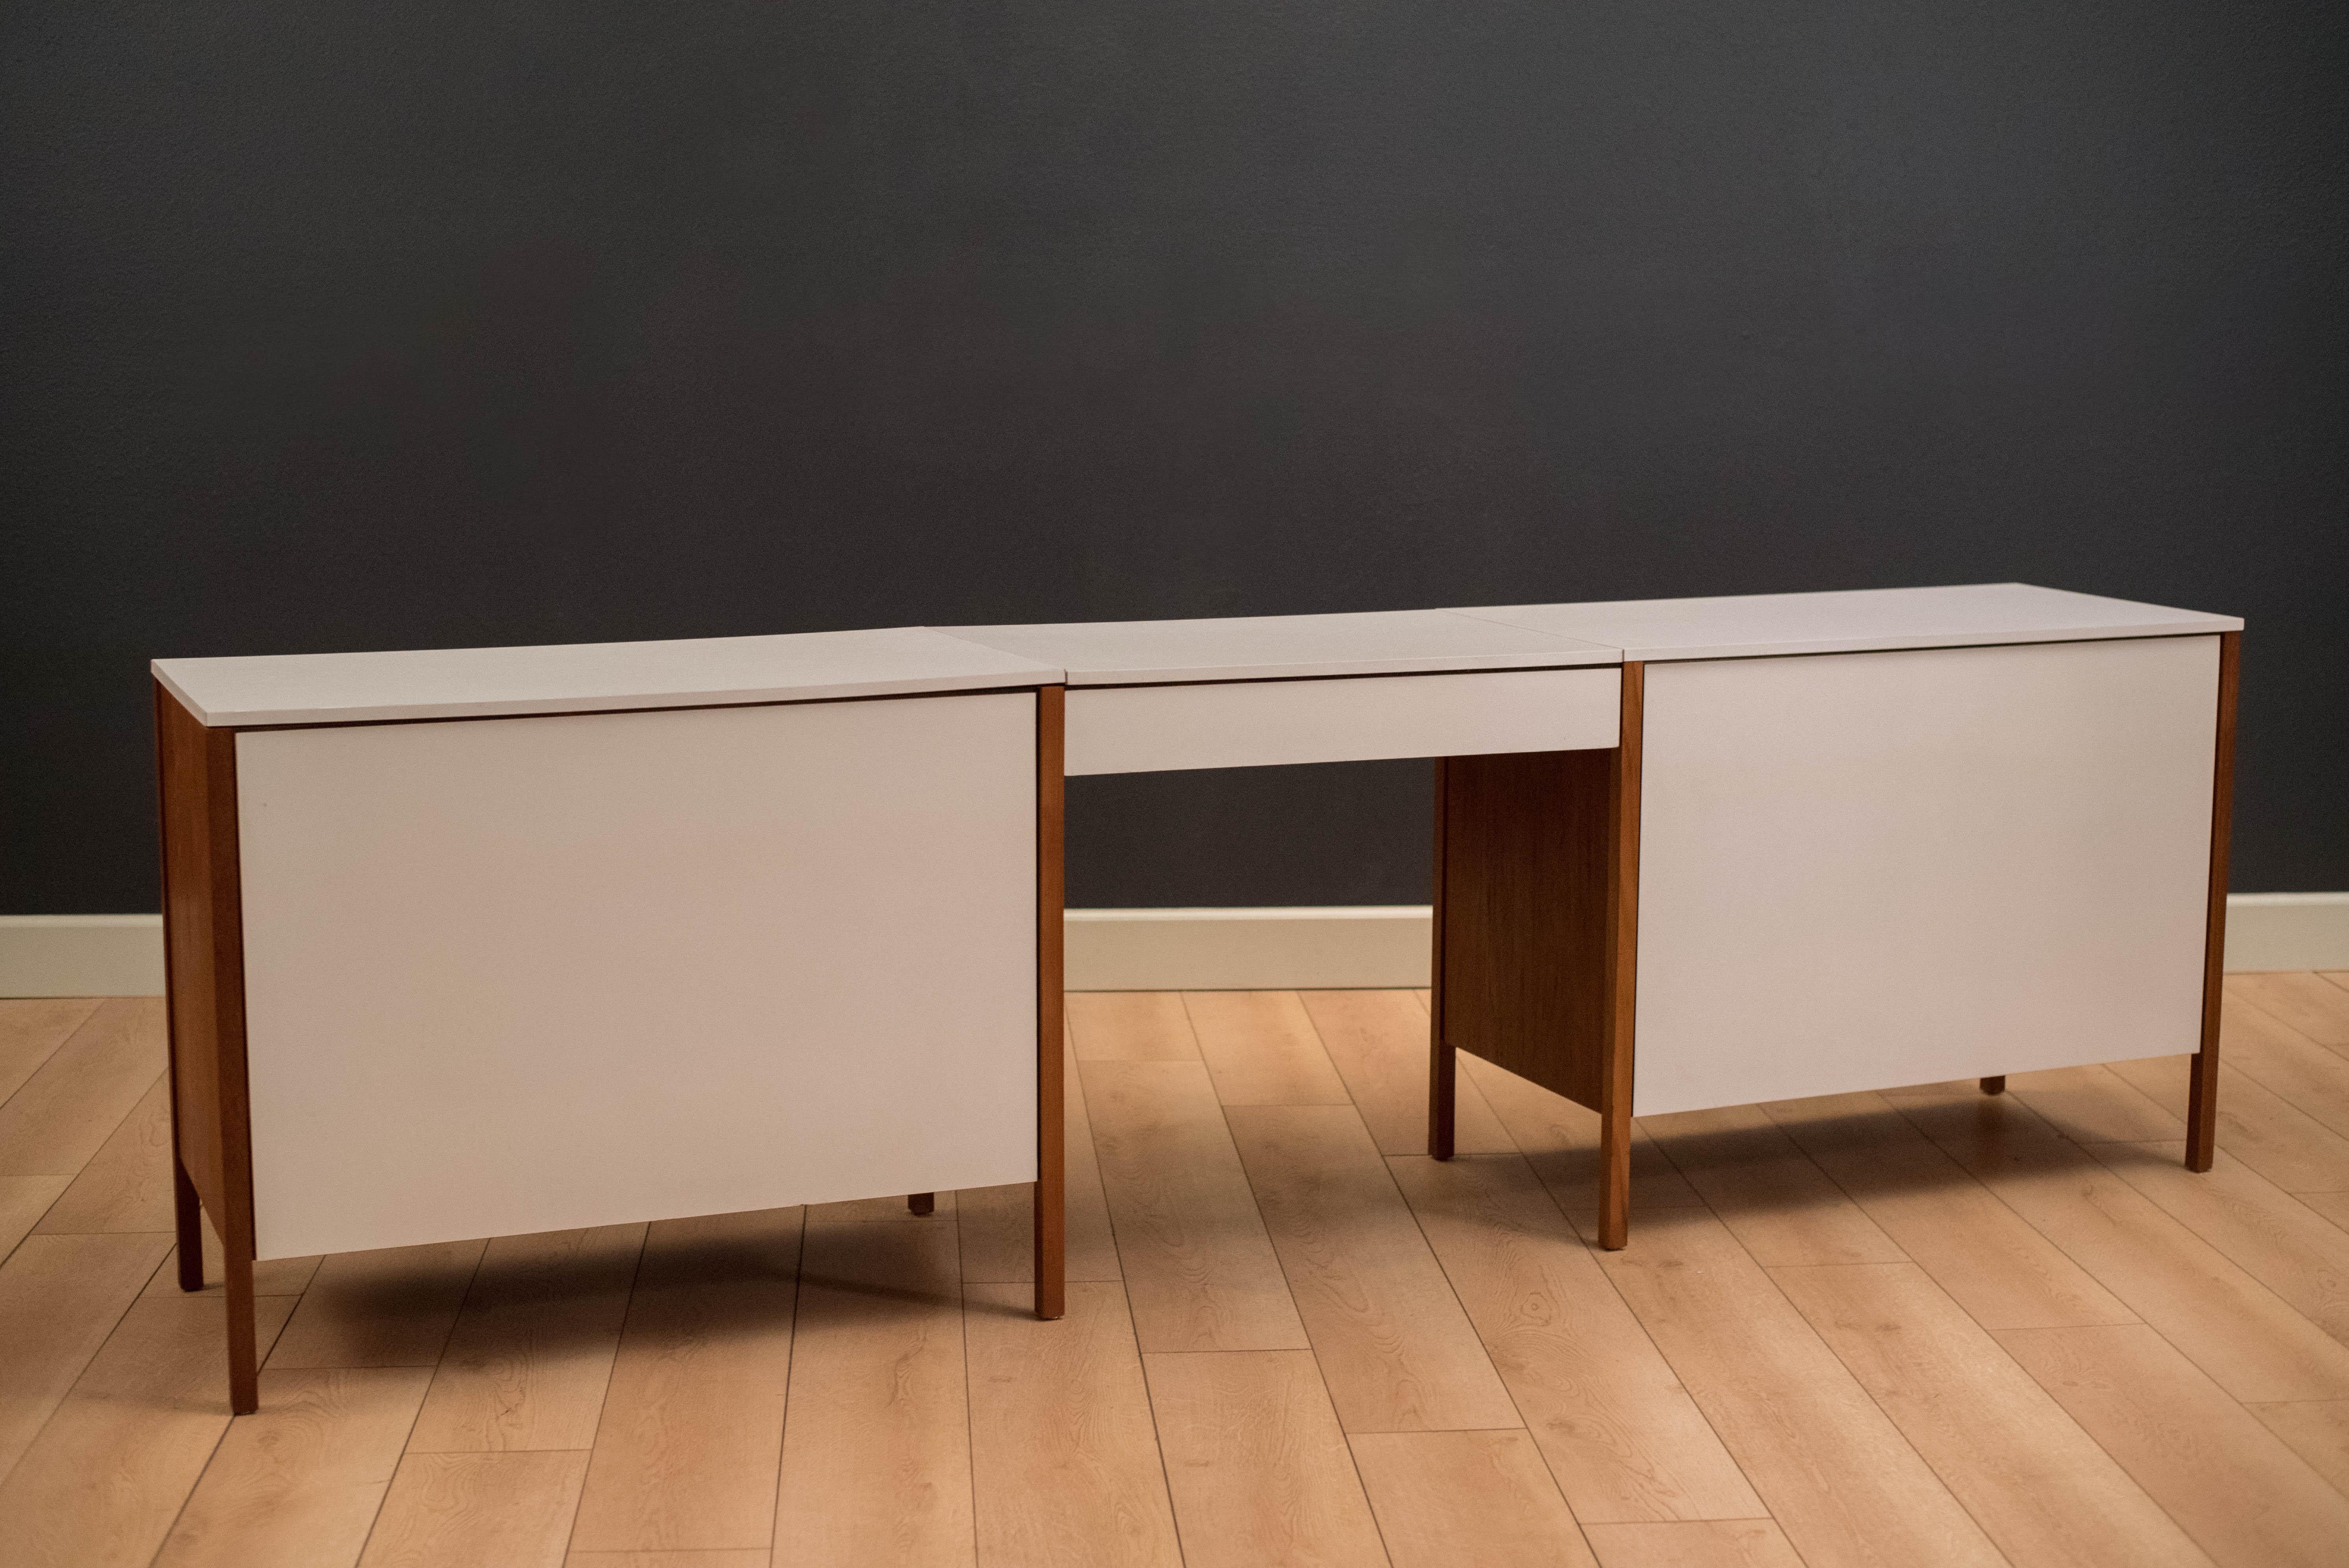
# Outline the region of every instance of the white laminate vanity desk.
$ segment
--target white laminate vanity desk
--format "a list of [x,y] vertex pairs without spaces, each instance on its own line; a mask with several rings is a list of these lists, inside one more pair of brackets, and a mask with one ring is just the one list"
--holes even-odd
[[2239,620],[2018,584],[1481,608],[1467,614],[1611,646],[1622,658],[1622,742],[1613,753],[1447,760],[1439,785],[1431,1145],[1450,1154],[1452,1051],[1469,1049],[1599,1111],[1602,1117],[1601,1245],[1626,1241],[1630,1117],[1979,1076],[1991,1093],[2013,1072],[2170,1053],[2196,1053],[2187,1164],[2211,1164]]
[[1061,1311],[1061,777],[1423,756],[1437,759],[1431,1148],[1450,1155],[1454,1051],[1466,1048],[1596,1109],[1602,1118],[1602,1244],[1624,1244],[1630,1115],[1815,1094],[2175,1051],[2198,1051],[2188,1164],[2208,1169],[2215,1100],[2216,1013],[2238,620],[2014,585],[1218,620],[919,629],[579,647],[157,663],[183,1286],[201,1285],[198,1199],[227,1243],[234,1408],[253,1408],[251,1264],[265,1257],[1035,1180],[1038,1313]]
[[199,1200],[224,1243],[233,1409],[256,1408],[251,1273],[254,1260],[1035,1181],[1038,1312],[1061,1313],[1060,670],[927,630],[903,629],[633,645],[159,661],[156,669],[181,1285],[202,1286]]

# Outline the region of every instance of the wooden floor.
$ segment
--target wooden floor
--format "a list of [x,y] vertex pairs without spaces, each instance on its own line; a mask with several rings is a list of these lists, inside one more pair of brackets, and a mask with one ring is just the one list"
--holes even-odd
[[2349,1563],[2349,973],[2230,978],[2218,1168],[2199,1178],[2181,1170],[2183,1058],[2017,1076],[1996,1099],[1964,1083],[1659,1118],[1642,1123],[1630,1249],[1593,1252],[1595,1118],[1480,1062],[1464,1062],[1459,1160],[1423,1156],[1424,999],[1410,991],[1071,995],[1070,1309],[1058,1325],[1027,1315],[1025,1188],[946,1193],[925,1219],[895,1199],[264,1264],[262,1414],[227,1418],[218,1295],[183,1296],[173,1284],[160,1008],[155,999],[0,1002],[0,1563],[408,1567],[739,1568],[810,1564],[1474,1565],[2241,1565]]

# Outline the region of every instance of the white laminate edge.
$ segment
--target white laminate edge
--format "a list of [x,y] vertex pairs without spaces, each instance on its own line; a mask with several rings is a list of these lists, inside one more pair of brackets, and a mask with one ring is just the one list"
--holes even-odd
[[1482,607],[1458,613],[1500,624],[1579,638],[1617,648],[1625,662],[1661,662],[2206,634],[2243,629],[2242,619],[2016,583],[1938,587]]
[[638,643],[156,660],[150,668],[165,688],[206,726],[240,727],[616,711],[895,696],[1058,684],[1061,669],[923,628],[903,627],[840,632]]
[[1609,646],[1513,626],[1448,609],[1333,614],[952,627],[939,630],[976,644],[1059,665],[1072,687],[1269,680],[1617,665],[1620,656]]

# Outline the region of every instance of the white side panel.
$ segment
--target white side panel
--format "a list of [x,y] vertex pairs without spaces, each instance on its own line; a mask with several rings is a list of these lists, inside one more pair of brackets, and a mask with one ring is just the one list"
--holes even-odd
[[2199,1038],[2219,645],[2217,637],[2181,638],[1727,661],[1651,666],[1646,673],[1635,1108],[1639,1115],[2190,1051]]
[[1023,1181],[1035,1173],[1034,695],[1022,694],[244,733],[238,741],[258,1252],[265,1258]]
[[1109,688],[1070,688],[1067,697],[1066,771],[1072,775],[1221,768],[1614,747],[1619,721],[1619,668],[1595,668]]

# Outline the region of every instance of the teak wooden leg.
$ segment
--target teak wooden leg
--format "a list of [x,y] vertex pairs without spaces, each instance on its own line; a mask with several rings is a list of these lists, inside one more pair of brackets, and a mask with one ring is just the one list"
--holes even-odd
[[240,1256],[232,1252],[225,1263],[226,1324],[231,1409],[234,1415],[253,1414],[258,1409],[255,1308],[254,1290],[254,1261],[249,1253]]
[[2232,774],[2239,676],[2240,633],[2221,633],[2217,714],[2202,1013],[2199,1048],[2192,1059],[2185,1165],[2190,1171],[2209,1171],[2215,1160],[2228,872],[2230,841]]
[[1644,676],[1644,665],[1629,662],[1623,666],[1619,741],[1609,777],[1601,1058],[1600,1062],[1601,1170],[1599,1245],[1603,1250],[1620,1250],[1627,1245],[1630,1185],[1630,1151],[1633,1097]]
[[2002,1075],[1984,1076],[1980,1081],[1981,1091],[1987,1095],[1999,1095],[2004,1093],[2006,1088],[2006,1076]]
[[1033,1215],[1035,1311],[1039,1319],[1060,1319],[1065,1313],[1065,1186],[1066,1131],[1063,1072],[1063,882],[1065,688],[1055,686],[1039,689],[1037,736],[1038,1150]]
[[176,1137],[173,1161],[175,1224],[177,1250],[177,1278],[182,1292],[195,1292],[203,1289],[202,1221],[199,1195],[177,1153]]
[[204,727],[159,685],[155,689],[174,1162],[174,1207],[180,1285],[192,1291],[203,1286],[202,1220],[208,1213],[222,1247],[225,1279],[225,1317],[232,1411],[244,1415],[257,1409],[257,1365],[253,1271],[255,1257],[250,1109],[246,1054],[235,731]]
[[935,1192],[920,1192],[907,1195],[907,1203],[910,1212],[918,1215],[929,1215],[935,1212],[936,1197]]
[[1430,1084],[1428,1134],[1429,1154],[1438,1161],[1449,1161],[1455,1152],[1457,1053],[1447,1041],[1444,1026],[1445,912],[1444,876],[1447,826],[1445,790],[1451,758],[1436,758],[1434,765],[1434,797],[1432,947],[1430,1006]]

